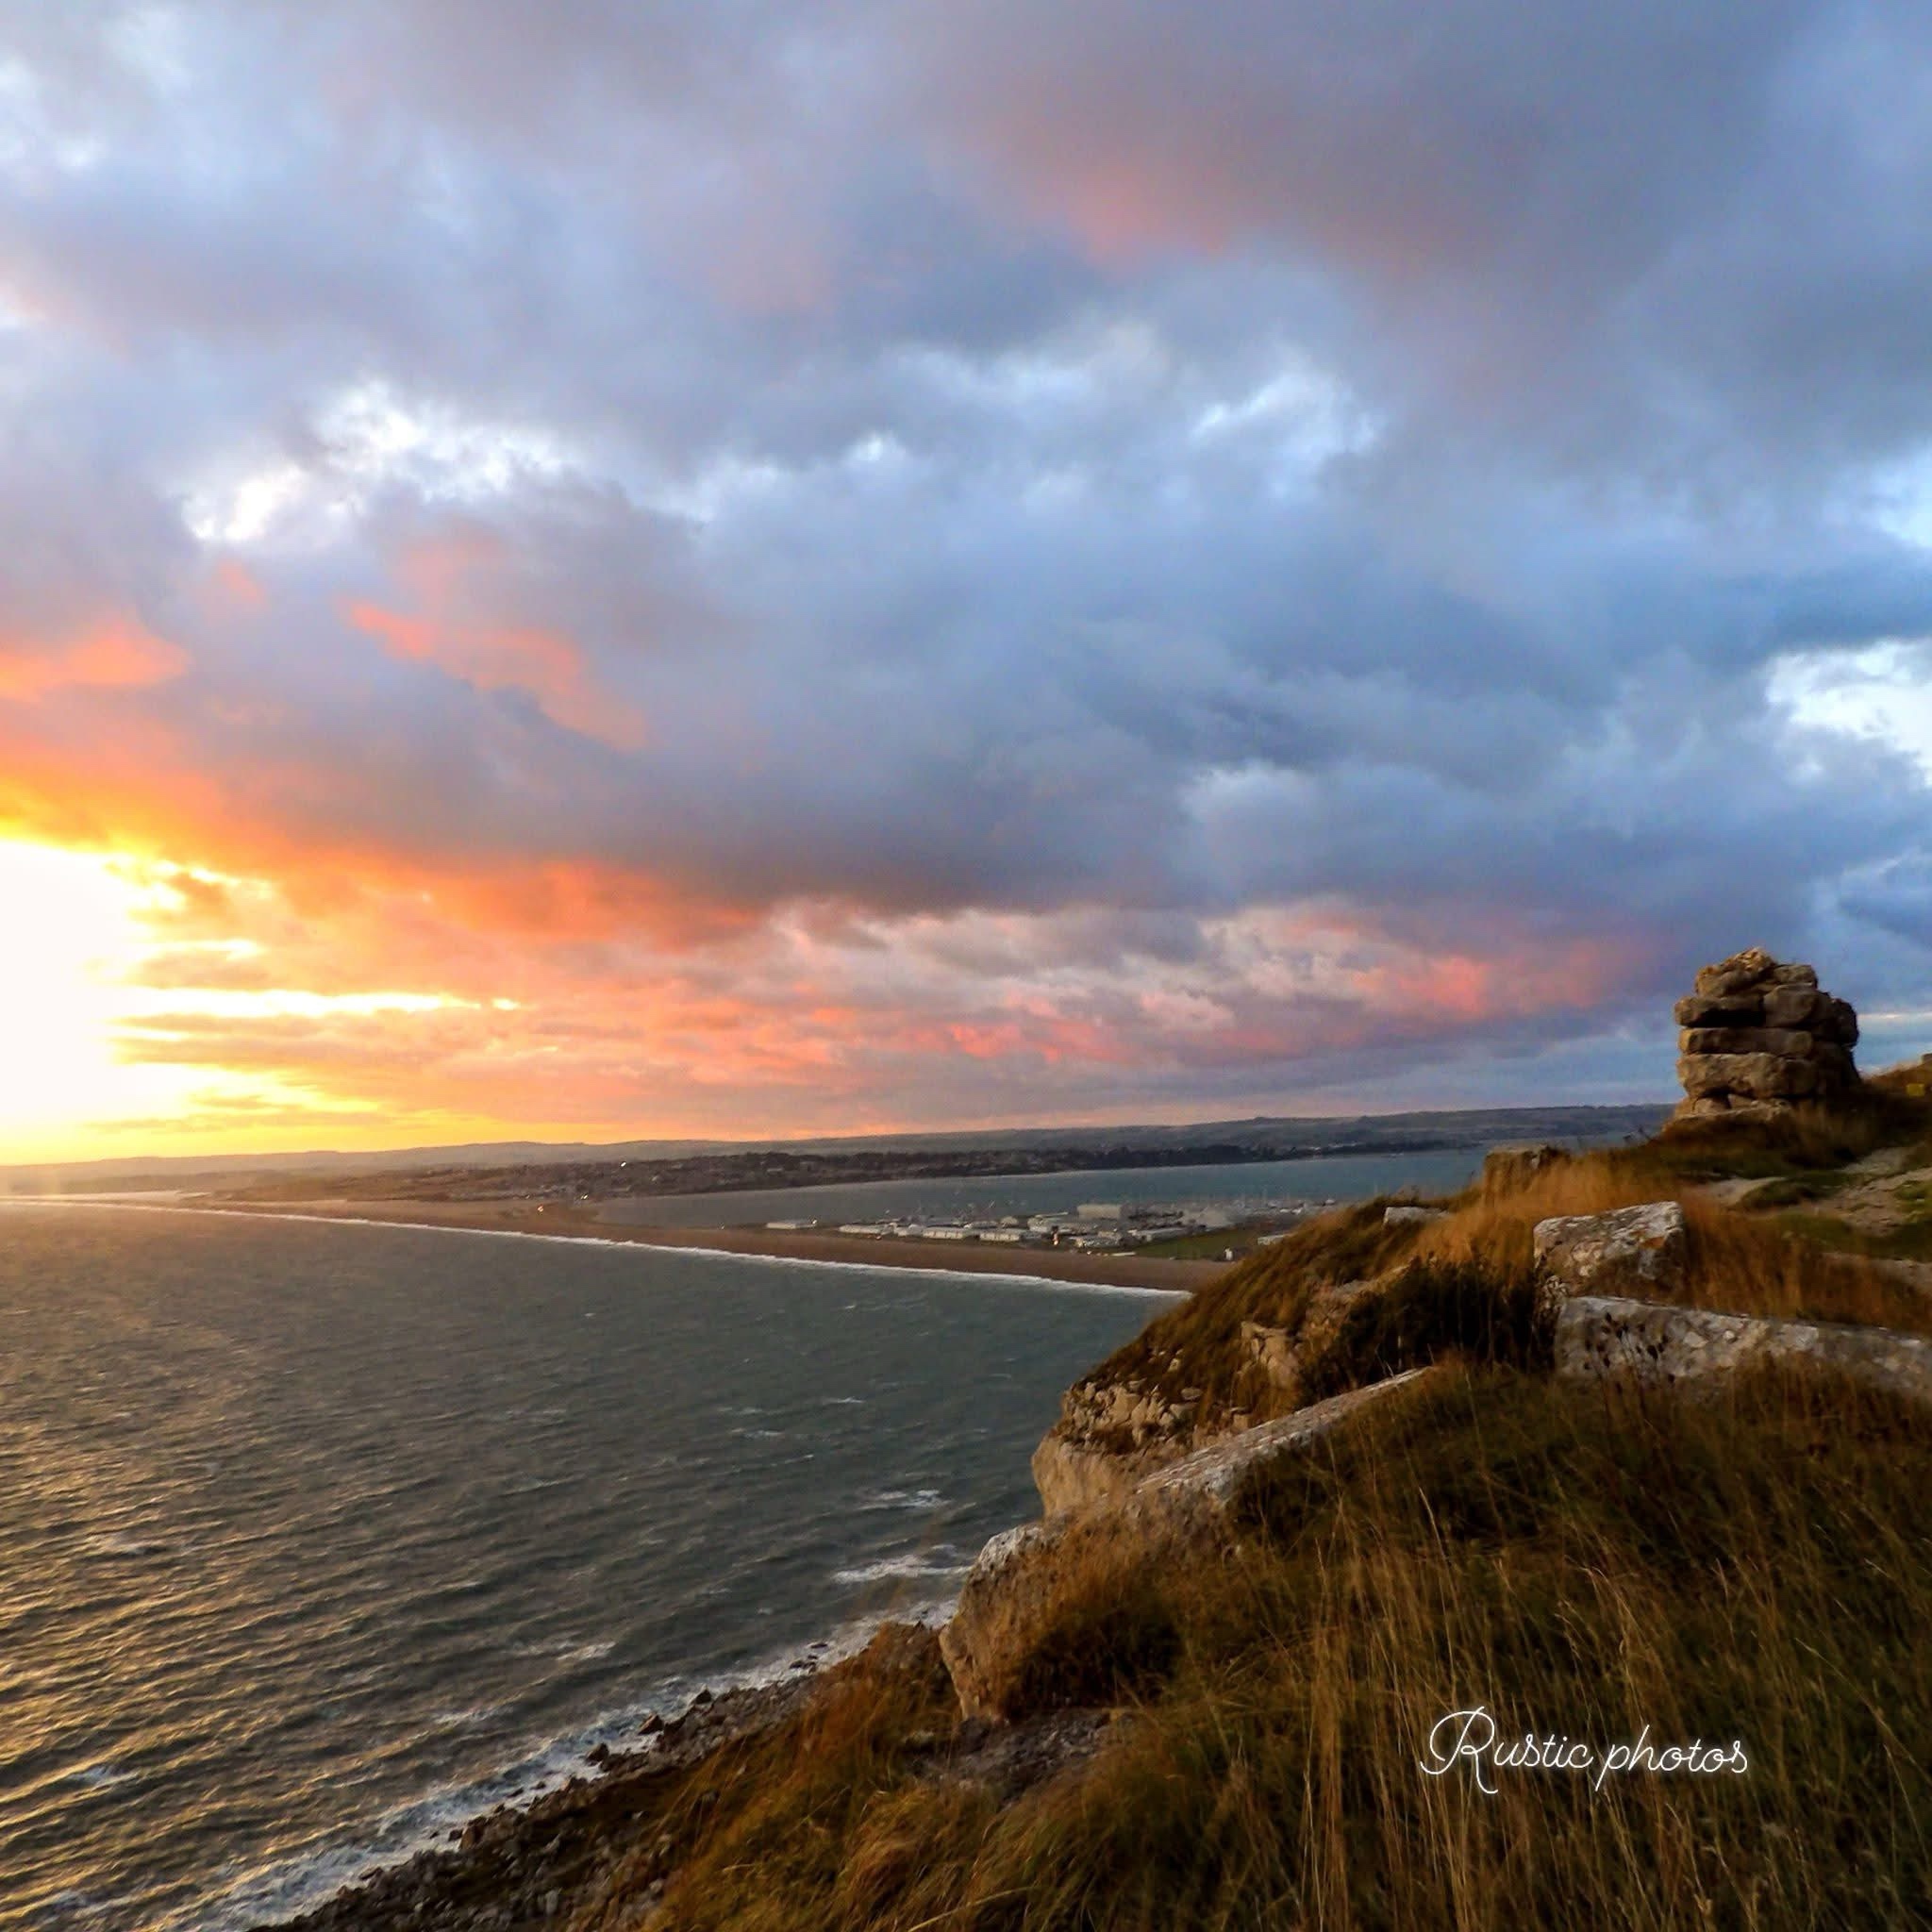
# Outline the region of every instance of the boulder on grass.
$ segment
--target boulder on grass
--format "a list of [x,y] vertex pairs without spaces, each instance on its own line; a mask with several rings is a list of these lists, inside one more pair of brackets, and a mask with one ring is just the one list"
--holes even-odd
[[1559,1380],[1585,1382],[1624,1377],[1642,1387],[1711,1383],[1763,1362],[1834,1371],[1922,1405],[1932,1406],[1932,1338],[1864,1325],[1759,1318],[1622,1298],[1588,1296],[1568,1301],[1557,1320],[1555,1373]]
[[1567,1149],[1553,1144],[1521,1143],[1495,1147],[1486,1155],[1480,1176],[1480,1192],[1486,1199],[1519,1191],[1543,1171],[1573,1158]]
[[1657,1294],[1681,1283],[1688,1257],[1688,1230],[1683,1209],[1675,1200],[1661,1200],[1592,1215],[1557,1217],[1537,1223],[1532,1235],[1534,1252],[1544,1277],[1539,1304],[1547,1314],[1577,1295]]

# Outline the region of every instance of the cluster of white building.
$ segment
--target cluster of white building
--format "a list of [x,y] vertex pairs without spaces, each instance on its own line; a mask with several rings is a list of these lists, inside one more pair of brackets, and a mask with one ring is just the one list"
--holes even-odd
[[[902,1217],[839,1224],[836,1232],[851,1236],[1061,1246],[1083,1250],[1108,1251],[1228,1228],[1235,1222],[1231,1211],[1210,1208],[1184,1208],[1148,1204],[1084,1203],[1070,1211],[972,1221],[943,1218]],[[819,1222],[783,1219],[766,1224],[773,1229],[802,1230],[819,1227]]]

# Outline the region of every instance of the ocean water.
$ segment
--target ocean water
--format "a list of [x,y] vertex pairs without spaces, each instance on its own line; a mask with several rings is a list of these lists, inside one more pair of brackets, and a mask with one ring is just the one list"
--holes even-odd
[[1069,1211],[1084,1201],[1244,1208],[1294,1201],[1356,1200],[1411,1187],[1424,1193],[1456,1192],[1474,1175],[1484,1158],[1480,1149],[1451,1149],[1401,1154],[1322,1157],[1268,1162],[1070,1172],[1041,1175],[984,1176],[961,1179],[898,1179],[858,1184],[632,1198],[605,1204],[601,1218],[629,1224],[705,1227],[744,1224],[795,1217],[839,1222],[877,1220],[891,1216],[975,1217]]
[[567,1775],[594,1741],[625,1739],[646,1710],[680,1706],[697,1687],[778,1672],[813,1641],[852,1641],[874,1619],[943,1604],[985,1537],[1033,1511],[1026,1458],[1068,1382],[1152,1317],[1158,1298],[1008,1280],[717,1258],[642,1247],[123,1208],[0,1207],[0,1926],[226,1929],[288,1915],[497,1801]]

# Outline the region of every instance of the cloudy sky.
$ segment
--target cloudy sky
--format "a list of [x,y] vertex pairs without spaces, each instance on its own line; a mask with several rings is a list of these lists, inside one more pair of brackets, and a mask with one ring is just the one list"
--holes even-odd
[[0,1],[0,1156],[413,1141],[496,1134],[726,1134],[1667,1096],[1670,1002],[1700,962],[1753,942],[1807,959],[1866,1015],[1868,1063],[1932,1045],[1932,20],[1915,0],[319,0],[312,6]]

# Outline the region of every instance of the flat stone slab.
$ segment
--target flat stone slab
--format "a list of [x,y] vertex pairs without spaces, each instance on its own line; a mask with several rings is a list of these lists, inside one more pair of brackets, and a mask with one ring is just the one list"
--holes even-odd
[[1183,1518],[1206,1510],[1224,1513],[1245,1474],[1258,1466],[1316,1441],[1361,1411],[1431,1374],[1427,1367],[1409,1370],[1359,1389],[1343,1392],[1216,1442],[1140,1480],[1124,1506],[1137,1513],[1165,1513]]
[[1545,1289],[1541,1300],[1547,1312],[1574,1295],[1661,1289],[1680,1279],[1688,1256],[1688,1229],[1683,1208],[1676,1200],[1660,1200],[1592,1215],[1550,1218],[1535,1224],[1532,1236],[1535,1257],[1545,1272]]
[[1830,1368],[1915,1402],[1932,1406],[1932,1338],[1857,1324],[1777,1320],[1608,1297],[1584,1296],[1570,1300],[1557,1315],[1555,1373],[1559,1380],[1590,1382],[1622,1376],[1651,1387],[1714,1380],[1764,1362]]

